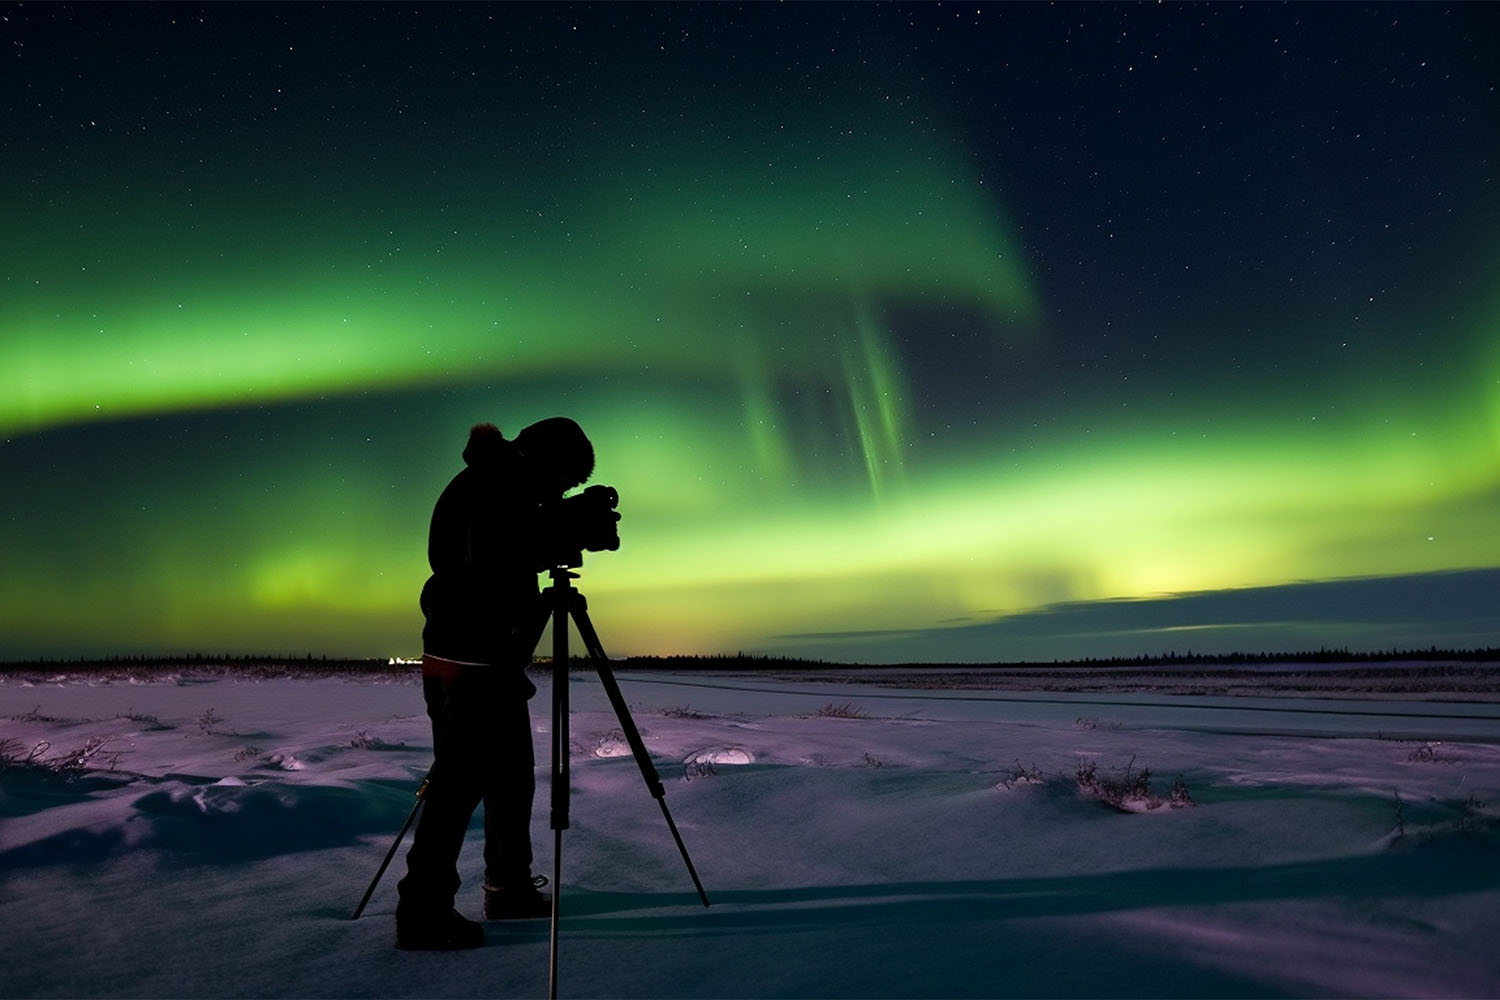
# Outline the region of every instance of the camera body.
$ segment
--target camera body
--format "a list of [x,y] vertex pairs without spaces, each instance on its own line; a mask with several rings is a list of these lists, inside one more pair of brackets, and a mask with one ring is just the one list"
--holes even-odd
[[613,551],[619,549],[618,523],[621,517],[617,510],[619,498],[616,488],[596,483],[575,496],[561,498],[544,509],[545,537],[541,542],[542,556],[536,570],[542,572],[561,566],[572,568],[582,566],[582,551]]

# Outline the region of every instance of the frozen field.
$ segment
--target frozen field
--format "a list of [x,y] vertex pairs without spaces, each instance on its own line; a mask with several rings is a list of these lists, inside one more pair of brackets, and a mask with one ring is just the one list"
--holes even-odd
[[[1500,706],[1480,701],[1224,696],[1111,692],[920,689],[739,675],[621,674],[620,681],[667,787],[667,800],[714,905],[702,908],[593,674],[574,674],[572,826],[564,841],[560,993],[565,996],[721,997],[1134,996],[1500,996]],[[462,955],[408,954],[393,950],[395,862],[360,921],[348,919],[406,814],[430,758],[430,736],[416,682],[339,678],[259,680],[230,678],[0,680],[0,744],[11,764],[0,777],[0,996],[542,996],[547,990],[548,922],[490,924],[488,947]],[[460,908],[477,917],[478,823],[462,860]],[[545,780],[533,824],[539,872],[552,872]],[[542,677],[532,712],[544,780],[550,691]],[[1118,785],[1119,807],[1101,801]]]

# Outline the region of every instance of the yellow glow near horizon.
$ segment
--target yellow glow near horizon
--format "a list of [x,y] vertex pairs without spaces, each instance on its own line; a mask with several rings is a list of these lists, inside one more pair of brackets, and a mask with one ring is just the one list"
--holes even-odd
[[604,613],[619,632],[659,635],[673,628],[663,610],[707,606],[713,625],[678,623],[685,636],[732,628],[736,606],[747,623],[768,614],[788,632],[811,631],[835,619],[842,628],[926,628],[952,618],[991,618],[1061,602],[1152,596],[1387,573],[1417,573],[1500,563],[1500,537],[1488,529],[1500,483],[1500,464],[1472,462],[1472,442],[1458,437],[1353,441],[1346,436],[1325,441],[1310,433],[1306,439],[1206,444],[1161,455],[1144,448],[1081,449],[1066,463],[1039,459],[1036,467],[962,473],[912,489],[899,503],[810,505],[768,513],[750,530],[733,531],[733,516],[630,524],[627,549],[591,560],[590,583],[609,609],[618,601],[628,610]]

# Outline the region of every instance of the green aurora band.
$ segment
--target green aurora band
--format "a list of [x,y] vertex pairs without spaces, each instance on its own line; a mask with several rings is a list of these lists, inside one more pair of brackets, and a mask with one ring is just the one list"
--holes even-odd
[[[414,189],[403,159],[347,184],[358,155],[330,153],[328,162],[203,169],[169,184],[83,179],[54,198],[11,199],[0,254],[0,420],[9,515],[0,526],[0,626],[10,655],[235,650],[405,656],[417,650],[427,519],[473,421],[494,419],[507,433],[554,412],[576,416],[596,441],[599,480],[622,493],[622,550],[589,557],[583,585],[611,654],[818,650],[798,634],[924,629],[1004,617],[1055,604],[1500,565],[1500,351],[1500,304],[1447,317],[1447,339],[1468,346],[1409,384],[1384,367],[1348,383],[1342,405],[1311,419],[1292,391],[1208,384],[1126,414],[1075,413],[1025,432],[955,428],[950,448],[909,360],[923,339],[970,337],[974,375],[993,387],[995,413],[1009,415],[1019,376],[1005,359],[1049,344],[1045,294],[1006,215],[954,133],[910,131],[894,113],[851,138],[810,112],[789,127],[754,118],[719,144],[582,136],[618,152],[589,176],[539,150],[518,177],[490,178],[476,153]],[[110,176],[141,177],[162,164],[147,150]],[[1173,641],[1155,633],[1109,652],[1160,651]],[[1039,649],[995,649],[994,659],[1055,655]],[[1394,308],[1382,316],[1397,337],[1412,320]]]

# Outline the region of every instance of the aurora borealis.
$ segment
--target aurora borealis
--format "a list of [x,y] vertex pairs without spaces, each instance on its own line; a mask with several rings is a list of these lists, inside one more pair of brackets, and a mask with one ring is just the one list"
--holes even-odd
[[1158,652],[1500,645],[1500,69],[1495,5],[360,5],[18,5],[4,7],[0,342],[0,658],[192,651],[409,655],[418,648],[427,520],[473,422],[492,419],[508,434],[553,413],[576,417],[596,442],[598,480],[620,489],[622,549],[589,557],[581,584],[610,653],[757,652],[867,661],[1054,659]]

